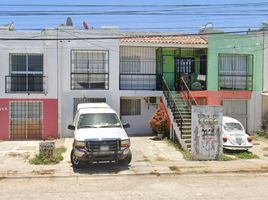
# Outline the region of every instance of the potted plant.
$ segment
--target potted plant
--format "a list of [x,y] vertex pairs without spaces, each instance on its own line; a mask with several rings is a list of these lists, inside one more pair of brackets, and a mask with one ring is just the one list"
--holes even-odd
[[168,131],[167,122],[167,118],[166,114],[160,105],[159,107],[153,115],[151,119],[149,120],[149,124],[152,129],[153,133],[157,136],[158,139],[162,139],[166,134]]

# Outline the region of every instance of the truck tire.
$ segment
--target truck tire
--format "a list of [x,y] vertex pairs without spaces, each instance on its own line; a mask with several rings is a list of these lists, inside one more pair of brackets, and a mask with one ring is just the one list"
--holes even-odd
[[132,154],[130,149],[129,152],[126,158],[122,160],[119,160],[118,164],[119,162],[119,165],[128,166],[130,163],[132,159]]
[[74,153],[74,150],[72,149],[70,157],[73,168],[81,168],[83,166],[83,162],[77,159],[77,158]]

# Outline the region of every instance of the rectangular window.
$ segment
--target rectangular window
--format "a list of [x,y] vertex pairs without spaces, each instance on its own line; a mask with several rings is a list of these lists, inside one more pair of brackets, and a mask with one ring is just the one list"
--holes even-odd
[[109,71],[108,66],[109,62],[108,55],[108,51],[97,51],[77,50],[73,50],[72,52],[71,75],[71,89],[108,89],[109,85]]
[[141,100],[139,99],[121,99],[120,102],[120,107],[121,113],[120,111],[121,116],[136,115],[141,115]]
[[156,89],[156,47],[120,47],[120,90],[152,90]]
[[6,92],[43,92],[44,90],[43,66],[43,55],[41,54],[10,54],[10,72],[9,76],[6,76]]
[[13,139],[41,139],[42,135],[43,119],[43,104],[42,102],[34,101],[19,101],[15,102],[11,102],[10,105],[10,115],[9,119],[10,123],[10,138]]
[[253,57],[250,55],[238,55],[224,54],[220,54],[219,57],[219,85],[220,89],[228,89],[247,90],[251,90],[252,88],[252,65]]

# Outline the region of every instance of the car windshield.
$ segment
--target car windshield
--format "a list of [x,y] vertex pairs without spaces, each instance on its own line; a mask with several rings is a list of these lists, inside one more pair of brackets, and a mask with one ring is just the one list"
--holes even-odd
[[79,129],[82,128],[93,128],[112,127],[121,127],[121,124],[116,114],[112,113],[92,113],[88,114],[82,114],[80,115],[77,128]]
[[224,125],[224,129],[229,132],[236,131],[243,131],[243,127],[238,123],[232,122],[228,123],[225,123]]

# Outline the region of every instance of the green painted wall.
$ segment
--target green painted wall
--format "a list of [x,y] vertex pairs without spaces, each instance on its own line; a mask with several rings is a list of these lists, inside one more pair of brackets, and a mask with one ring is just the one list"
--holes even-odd
[[252,32],[246,35],[225,34],[221,34],[209,35],[208,40],[208,55],[207,86],[207,90],[211,90],[214,91],[218,90],[218,54],[245,54],[253,56],[253,91],[262,91],[263,75],[263,35]]
[[200,56],[203,55],[204,52],[203,51],[197,52],[197,49],[193,49],[189,48],[190,49],[185,48],[179,49],[167,49],[163,48],[162,50],[163,62],[163,71],[164,77],[167,82],[168,85],[170,89],[174,88],[175,84],[175,57],[189,57],[194,58],[195,66],[195,73],[198,74],[199,74],[200,68]]

